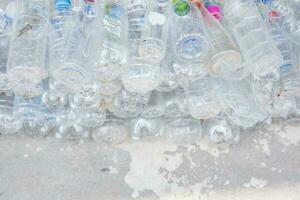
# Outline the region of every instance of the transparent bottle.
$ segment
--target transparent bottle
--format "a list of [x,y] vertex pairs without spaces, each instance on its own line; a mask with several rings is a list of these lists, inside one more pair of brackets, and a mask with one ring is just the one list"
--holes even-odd
[[208,42],[207,37],[206,30],[202,16],[198,8],[193,4],[189,4],[189,2],[184,0],[175,0],[171,3],[173,3],[173,11],[171,15],[172,21],[171,20],[172,28],[172,32],[171,38],[176,57],[181,60],[191,62],[199,62],[207,55],[208,49]]
[[165,129],[166,137],[173,142],[177,144],[188,144],[195,143],[199,142],[202,137],[202,128],[201,121],[190,117],[183,117],[185,118],[166,119],[165,121],[166,127]]
[[145,104],[143,108],[143,112],[141,114],[142,117],[147,118],[157,118],[161,117],[164,113],[164,106],[163,93],[157,91],[153,91],[151,94],[149,101]]
[[[158,87],[155,89],[158,91],[165,92],[169,92],[173,90],[179,86],[179,81],[180,77],[178,76],[177,75],[173,67],[174,65],[174,57],[171,51],[166,51],[168,52],[165,56],[160,65],[160,71],[162,79],[162,81]],[[170,46],[172,45],[167,45]]]
[[154,64],[147,61],[142,58],[139,54],[139,46],[142,35],[142,31],[144,30],[144,18],[147,6],[145,2],[138,0],[133,0],[128,2],[127,8],[128,16],[128,24],[129,30],[128,36],[129,40],[128,51],[128,60],[123,69],[121,77],[122,82],[126,90],[136,93],[146,93],[151,91],[155,89],[159,85],[161,81],[160,70],[159,64]]
[[71,13],[67,10],[62,11],[58,10],[56,15],[52,21],[51,33],[50,40],[50,68],[52,77],[58,82],[63,85],[70,90],[75,90],[81,86],[88,82],[92,79],[92,72],[93,66],[86,63],[89,63],[87,57],[85,57],[87,37],[86,33],[84,29],[83,25],[79,19],[78,13]]
[[125,119],[128,118],[132,118],[136,117],[143,112],[143,104],[136,98],[135,94],[125,90],[122,90],[121,92],[116,95],[115,96],[113,102],[113,108],[112,112],[113,112],[115,116]]
[[297,107],[295,98],[283,99],[276,98],[272,105],[272,109],[271,114],[272,118],[282,119],[286,119],[296,110],[296,106]]
[[104,124],[101,126],[93,130],[92,135],[93,139],[98,143],[111,144],[117,144],[121,143],[126,140],[129,134],[129,128],[127,122],[126,124],[126,120],[122,119],[110,114],[108,114],[107,118]]
[[275,10],[271,10],[267,9],[266,18],[267,16],[268,26],[275,43],[280,51],[283,58],[283,60],[279,68],[280,78],[279,83],[280,81],[280,90],[278,96],[282,98],[292,98],[297,95],[299,95],[300,89],[300,79],[298,65],[299,65],[296,53],[292,42],[288,38],[283,29],[283,18]]
[[62,109],[56,116],[56,121],[58,125],[58,130],[55,135],[57,137],[55,138],[63,139],[61,138],[72,140],[77,140],[81,139],[85,136],[87,128],[86,130],[86,128],[79,125],[76,120],[76,117],[72,109],[70,108],[65,108],[67,109]]
[[187,107],[187,102],[184,95],[184,91],[183,88],[179,87],[174,90],[169,92],[163,92],[164,106],[164,117],[169,118],[178,118],[185,117],[189,115]]
[[233,144],[239,142],[240,136],[240,128],[237,126],[233,125],[223,116],[219,116],[213,119],[205,120],[204,119],[203,125],[203,129],[204,133],[208,134],[209,140],[214,143],[219,144],[225,143],[229,144]]
[[16,133],[21,129],[22,125],[22,120],[19,119],[15,117],[13,112],[14,108],[14,96],[7,96],[1,93],[0,98],[0,134],[4,134],[2,135],[8,134],[12,134]]
[[142,33],[144,29],[145,23],[145,16],[147,8],[147,2],[143,0],[129,0],[127,4],[128,22],[128,31],[129,47],[133,47],[135,49],[138,45],[139,47],[139,42],[142,36]]
[[240,126],[244,128],[249,128],[254,126],[258,121],[263,121],[269,117],[268,113],[263,110],[259,107],[257,105],[254,98],[256,98],[249,87],[248,83],[244,81],[232,82],[227,81],[223,81],[219,83],[218,91],[217,93],[219,97],[219,102],[221,103],[223,112],[228,118],[232,124]]
[[276,45],[273,41],[268,29],[266,23],[263,19],[254,1],[250,0],[228,0],[223,2],[223,6],[224,16],[229,28],[233,34],[239,46],[245,60],[246,64],[257,79],[270,79],[275,80],[279,78],[278,67],[282,61],[282,57]]
[[205,78],[194,81],[185,89],[185,97],[186,99],[189,112],[194,118],[199,119],[207,119],[215,117],[216,115],[220,113],[222,109],[220,105],[219,100],[216,95],[217,88],[216,82],[213,81],[208,78]]
[[[7,70],[9,80],[17,85],[18,88],[23,88],[29,92],[32,91],[25,88],[31,87],[47,77],[47,71],[45,67],[46,63],[46,58],[47,38],[49,19],[49,4],[48,0],[26,0],[17,2],[17,9],[16,16],[13,23],[12,37],[10,45],[9,56]],[[14,91],[17,95],[22,89]],[[31,96],[31,93],[26,95]]]
[[71,95],[70,96],[69,104],[75,116],[77,124],[83,127],[90,128],[92,128],[100,126],[105,122],[105,111],[104,111],[100,109],[101,97],[98,84],[94,82],[91,83],[86,85],[82,87],[75,93]]
[[[127,90],[131,92],[142,93],[146,93],[151,91],[158,87],[162,80],[160,72],[160,68],[159,64],[154,64],[147,62],[140,57],[129,57],[128,62],[124,67],[121,78],[123,84],[126,89]],[[136,55],[137,54],[133,54],[132,56]]]
[[154,0],[149,3],[149,7],[145,16],[145,24],[140,43],[139,52],[142,58],[147,61],[151,63],[158,63],[164,58],[166,50],[167,39],[169,31],[169,21],[171,1],[167,0]]
[[97,60],[96,67],[97,77],[103,81],[108,82],[118,78],[120,74],[122,69],[122,65],[126,64],[127,58],[127,49],[128,41],[127,43],[128,24],[126,6],[126,1],[122,0],[104,0],[99,2],[99,12],[97,18],[96,25],[99,30],[101,37],[98,41],[94,41],[99,43],[99,51],[97,56]]
[[13,86],[13,84],[12,82],[8,80],[7,73],[7,65],[8,57],[9,47],[11,36],[11,31],[7,20],[4,12],[3,10],[2,12],[0,7],[0,21],[3,20],[3,26],[0,25],[0,93],[7,92],[5,93],[10,92]]
[[298,0],[268,0],[265,2],[269,8],[275,11],[283,18],[283,22],[282,27],[289,35],[291,39],[291,41],[298,45],[300,45],[300,16],[299,12],[300,6],[300,1]]
[[144,139],[142,138],[158,137],[162,136],[163,131],[163,119],[161,118],[151,118],[137,117],[131,121],[131,128],[130,126],[131,137],[135,140]]
[[40,127],[43,123],[44,118],[42,100],[41,96],[34,97],[32,98],[28,98],[20,96],[15,96],[14,103],[14,116],[19,120],[23,122],[23,127],[26,134],[33,135],[39,134],[39,131]]
[[[198,7],[202,14],[206,28],[209,44],[208,56],[206,57],[206,61],[210,75],[218,77],[225,77],[229,76],[243,67],[242,62],[242,56],[238,48],[230,34],[226,29],[220,22],[221,19],[219,15],[218,19],[213,16],[208,10],[213,8],[212,4],[208,5],[204,5],[201,1],[197,0],[191,1]],[[214,5],[215,7],[218,5]]]
[[51,79],[47,81],[46,90],[43,94],[42,97],[42,102],[43,122],[41,125],[40,130],[40,134],[43,135],[47,135],[56,131],[57,131],[59,125],[57,122],[56,118],[66,107],[68,103],[68,96],[65,92],[60,91],[58,87],[53,87],[53,80]]

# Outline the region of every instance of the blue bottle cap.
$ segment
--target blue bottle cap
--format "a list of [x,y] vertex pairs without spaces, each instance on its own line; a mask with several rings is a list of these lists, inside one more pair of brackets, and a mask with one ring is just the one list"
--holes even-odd
[[68,10],[72,9],[71,8],[71,0],[55,0],[55,6],[57,11]]

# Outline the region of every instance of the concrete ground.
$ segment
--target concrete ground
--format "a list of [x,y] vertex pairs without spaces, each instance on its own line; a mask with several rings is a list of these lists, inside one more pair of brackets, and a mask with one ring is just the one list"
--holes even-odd
[[121,145],[110,147],[90,142],[65,141],[52,138],[43,139],[20,136],[0,136],[0,200],[146,200],[237,200],[300,200],[300,124],[297,120],[286,125],[277,123],[267,130],[253,131],[243,135],[240,143],[231,147],[210,145],[205,139],[198,144],[183,146],[178,146],[162,140],[127,142]]

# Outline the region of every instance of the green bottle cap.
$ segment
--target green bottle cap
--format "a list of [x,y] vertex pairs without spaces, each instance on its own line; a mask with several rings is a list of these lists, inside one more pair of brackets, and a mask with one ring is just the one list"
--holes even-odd
[[175,9],[175,13],[180,16],[184,16],[188,14],[189,13],[191,8],[190,7],[189,3],[187,1],[183,0],[173,0],[173,4]]

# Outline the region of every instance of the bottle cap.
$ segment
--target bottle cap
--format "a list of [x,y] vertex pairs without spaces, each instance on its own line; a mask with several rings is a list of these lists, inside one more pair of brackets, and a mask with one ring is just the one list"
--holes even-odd
[[187,15],[190,11],[190,6],[188,2],[184,0],[173,0],[173,4],[175,9],[175,13],[180,16],[183,16]]
[[220,20],[222,18],[221,11],[220,7],[216,5],[209,5],[207,8],[207,9],[209,12],[210,13],[218,20]]
[[71,9],[71,0],[55,0],[55,6],[57,11],[67,10]]

